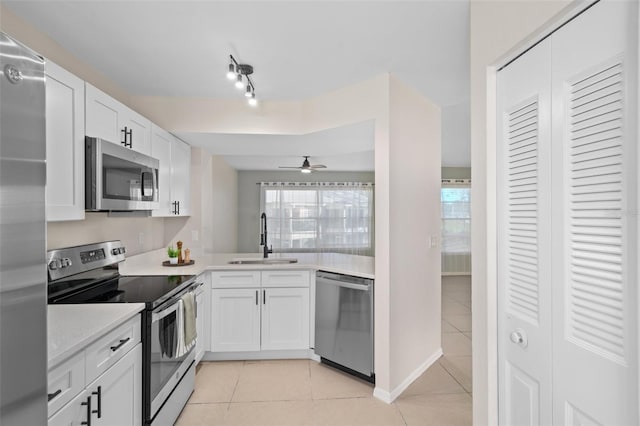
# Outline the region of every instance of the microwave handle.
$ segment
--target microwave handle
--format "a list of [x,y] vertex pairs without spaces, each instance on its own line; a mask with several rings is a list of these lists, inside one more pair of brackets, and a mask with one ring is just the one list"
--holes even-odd
[[145,190],[146,175],[151,175],[151,195],[153,200],[156,201],[157,197],[156,189],[157,187],[156,174],[154,168],[149,172],[142,172],[140,181],[141,189],[141,195],[144,197],[148,195]]

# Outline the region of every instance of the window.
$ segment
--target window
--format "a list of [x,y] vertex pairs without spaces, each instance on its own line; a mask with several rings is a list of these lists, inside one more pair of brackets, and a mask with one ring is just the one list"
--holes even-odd
[[441,191],[442,245],[442,274],[468,274],[471,270],[471,261],[470,257],[471,251],[471,214],[470,210],[471,194],[471,189],[468,184],[455,186],[443,184]]
[[269,243],[276,252],[316,252],[327,251],[372,256],[374,247],[373,214],[373,185],[369,183],[261,183],[261,206],[267,217]]

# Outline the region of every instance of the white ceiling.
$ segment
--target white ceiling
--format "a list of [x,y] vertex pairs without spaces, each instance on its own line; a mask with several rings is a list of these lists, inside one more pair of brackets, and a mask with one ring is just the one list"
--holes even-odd
[[[229,54],[254,66],[253,82],[260,100],[303,100],[389,72],[442,106],[468,105],[469,89],[469,55],[468,0],[412,1],[168,1],[97,1],[93,0],[3,1],[3,4],[133,95],[237,98],[241,95],[225,78]],[[459,163],[460,159],[445,159],[443,163]],[[468,143],[468,139],[451,143]]]

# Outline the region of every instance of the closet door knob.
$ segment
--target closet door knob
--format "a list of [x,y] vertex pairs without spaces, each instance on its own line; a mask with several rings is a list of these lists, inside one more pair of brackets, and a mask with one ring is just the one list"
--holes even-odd
[[520,345],[521,347],[526,348],[528,344],[528,340],[525,331],[519,328],[515,330],[510,334],[510,340],[514,343]]

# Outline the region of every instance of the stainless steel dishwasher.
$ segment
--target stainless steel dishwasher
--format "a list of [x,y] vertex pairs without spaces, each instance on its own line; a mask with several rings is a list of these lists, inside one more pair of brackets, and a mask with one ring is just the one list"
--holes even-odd
[[374,342],[374,319],[373,315],[374,287],[374,281],[369,279],[333,273],[318,271],[316,275],[315,345],[315,352],[325,363],[341,369],[371,382],[375,382],[373,346]]

